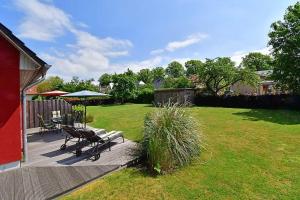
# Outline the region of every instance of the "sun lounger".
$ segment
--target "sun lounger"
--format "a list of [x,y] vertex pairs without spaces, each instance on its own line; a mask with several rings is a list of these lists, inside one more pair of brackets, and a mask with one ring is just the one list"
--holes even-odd
[[43,117],[39,114],[37,114],[38,120],[39,118],[40,129],[40,133],[44,133],[46,131],[58,130],[55,124],[51,122],[47,123],[44,121]]
[[66,143],[73,140],[74,141],[73,139],[78,139],[76,140],[75,141],[77,146],[80,143],[83,138],[82,135],[79,130],[73,127],[69,126],[65,126],[62,128],[63,130],[66,134],[64,145],[63,143],[60,148],[61,150],[65,150],[67,146]]
[[[93,158],[94,161],[99,159],[102,149],[108,146],[109,150],[111,150],[111,141],[121,137],[123,139],[123,143],[124,141],[123,133],[120,131],[113,131],[108,133],[102,134],[97,134],[95,131],[91,130],[80,130],[80,132],[82,136],[88,143],[88,145],[90,145],[93,147],[87,151]],[[76,149],[76,156],[80,156],[82,154],[82,150],[85,146],[86,148],[86,144],[82,145],[78,145],[78,146]]]

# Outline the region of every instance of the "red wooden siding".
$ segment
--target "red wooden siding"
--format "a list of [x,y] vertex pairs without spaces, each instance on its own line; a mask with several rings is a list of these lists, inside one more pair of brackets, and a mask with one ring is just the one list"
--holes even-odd
[[20,77],[19,63],[20,55],[18,50],[13,46],[4,38],[0,34],[0,109],[0,164],[3,164],[16,161],[21,160],[21,123],[20,86]]

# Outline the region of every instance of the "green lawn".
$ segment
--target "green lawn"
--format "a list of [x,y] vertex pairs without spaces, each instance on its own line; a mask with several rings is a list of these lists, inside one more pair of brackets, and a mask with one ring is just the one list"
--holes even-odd
[[[180,169],[170,175],[151,177],[146,173],[135,168],[129,168],[112,174],[102,179],[97,180],[70,194],[62,199],[300,199],[300,112],[277,110],[214,108],[204,107],[195,107],[187,110],[201,123],[203,133],[205,137],[206,149],[199,158],[194,161],[191,165]],[[143,118],[145,114],[154,109],[146,105],[123,105],[121,106],[107,106],[89,107],[88,112],[94,115],[96,120],[91,125],[101,128],[123,130],[127,138],[138,141],[142,135]]]

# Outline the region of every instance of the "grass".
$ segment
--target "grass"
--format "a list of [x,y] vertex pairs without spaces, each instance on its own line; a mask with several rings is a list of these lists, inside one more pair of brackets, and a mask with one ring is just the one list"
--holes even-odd
[[[169,175],[152,177],[143,171],[135,168],[129,168],[97,180],[66,196],[62,199],[189,199],[299,199],[300,193],[300,150],[299,146],[300,136],[300,112],[280,110],[243,109],[195,107],[187,109],[195,118],[200,121],[207,148],[198,159],[192,162],[190,166],[184,167]],[[145,105],[122,105],[124,106],[89,107],[88,112],[94,115],[96,120],[91,125],[102,128],[123,130],[127,138],[134,140],[141,139],[144,114],[154,108]]]

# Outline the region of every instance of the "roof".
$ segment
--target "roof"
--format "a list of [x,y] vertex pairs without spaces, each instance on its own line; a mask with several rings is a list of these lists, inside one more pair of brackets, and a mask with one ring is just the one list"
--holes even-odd
[[29,95],[34,95],[38,94],[37,90],[37,86],[39,85],[34,85],[34,86],[30,88],[27,90],[26,89],[26,94]]
[[260,76],[268,76],[272,74],[273,72],[273,70],[262,70],[260,71],[256,71],[256,75],[257,74]]
[[10,30],[1,23],[0,24],[0,35],[1,33],[5,36],[12,42],[21,50],[30,57],[38,64],[42,67],[49,67],[49,66],[46,62],[41,59],[32,51],[27,47],[26,47],[24,43],[13,34],[11,30]]
[[193,88],[162,88],[154,90],[154,92],[170,92],[175,91],[173,92],[181,91],[196,90]]

